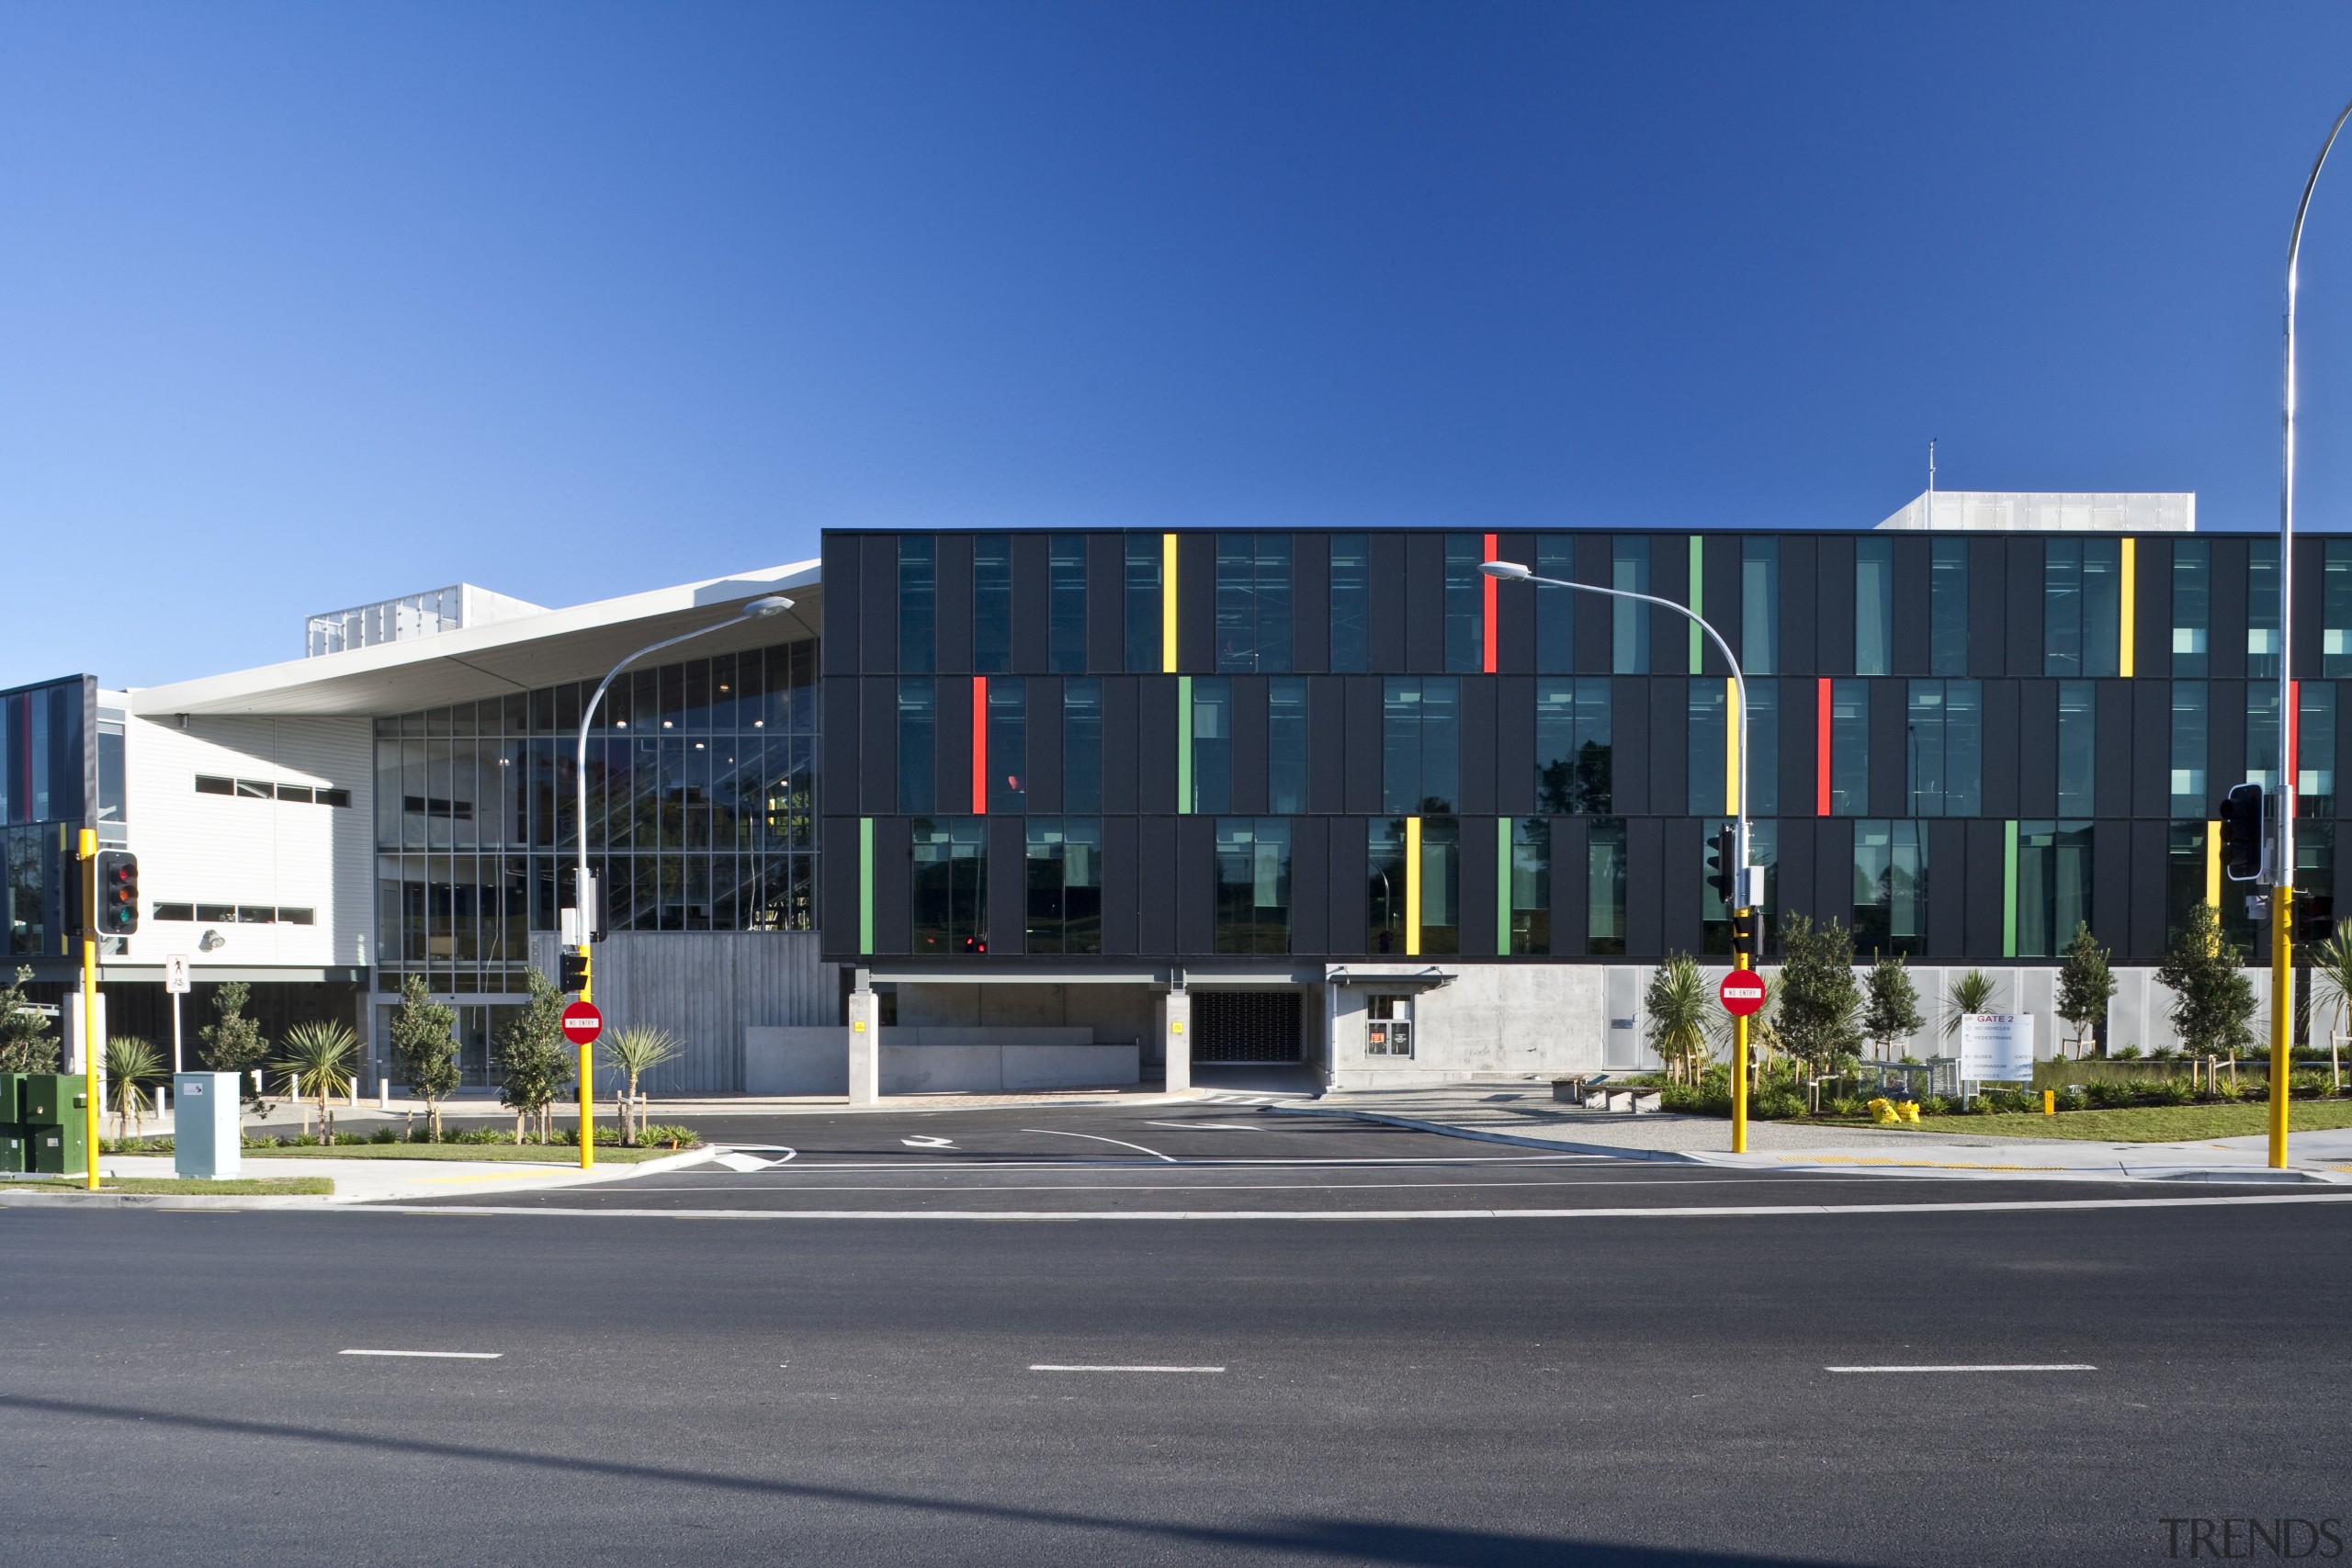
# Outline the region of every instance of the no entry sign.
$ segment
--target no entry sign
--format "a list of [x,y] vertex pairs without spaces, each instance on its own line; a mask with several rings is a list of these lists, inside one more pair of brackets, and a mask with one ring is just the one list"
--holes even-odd
[[1764,1005],[1767,992],[1764,981],[1755,972],[1736,970],[1725,976],[1719,988],[1720,1000],[1725,1010],[1736,1018],[1753,1014]]
[[576,1001],[566,1007],[561,1015],[561,1027],[567,1038],[576,1044],[593,1043],[600,1035],[604,1022],[600,1010],[589,1002]]

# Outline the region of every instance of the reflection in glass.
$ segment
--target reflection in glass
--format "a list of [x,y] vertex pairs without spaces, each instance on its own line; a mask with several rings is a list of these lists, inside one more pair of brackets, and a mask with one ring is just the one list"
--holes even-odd
[[1928,864],[1926,837],[1920,823],[1913,820],[1862,819],[1855,824],[1853,889],[1854,947],[1857,958],[1918,953],[1924,950],[1927,928]]
[[1192,771],[1193,796],[1188,808],[1196,813],[1215,813],[1231,809],[1231,682],[1224,677],[1201,677],[1192,680]]
[[1930,671],[1937,675],[1956,676],[1967,674],[1969,598],[1967,539],[1948,536],[1932,539],[1930,571]]
[[1450,533],[1444,536],[1442,621],[1445,670],[1455,672],[1477,672],[1484,669],[1484,576],[1479,568],[1484,558],[1483,538],[1477,534]]
[[1623,818],[1597,818],[1589,825],[1588,865],[1587,953],[1595,955],[1623,955],[1626,950],[1626,827]]
[[1360,532],[1329,536],[1329,670],[1336,673],[1363,672],[1369,671],[1369,536]]
[[1032,953],[1094,953],[1100,952],[1101,829],[1098,818],[1030,818],[1026,823],[1027,910],[1026,951]]
[[2278,539],[2269,537],[2249,540],[2247,596],[2246,676],[2252,680],[2268,679],[2275,682],[2279,673],[2279,583]]
[[1224,818],[1216,823],[1216,951],[1222,953],[1282,953],[1290,951],[1291,864],[1289,822],[1281,818]]
[[1025,679],[1018,676],[1001,676],[988,682],[987,714],[988,810],[992,813],[1021,813],[1027,807],[1026,727]]
[[[1649,604],[1624,599],[1611,599],[1612,671],[1617,673],[1645,673],[1649,668]],[[1622,592],[1649,593],[1650,540],[1645,536],[1620,536],[1613,537],[1611,586]]]
[[1131,671],[1160,671],[1163,663],[1161,574],[1163,544],[1160,535],[1131,532],[1125,536],[1124,548],[1125,668]]
[[1687,694],[1687,810],[1699,816],[1736,810],[1727,774],[1727,726],[1730,705],[1727,682],[1720,679],[1695,676],[1689,681]]
[[933,680],[927,677],[902,677],[899,682],[897,750],[899,809],[902,812],[928,812],[935,807],[935,698]]
[[2171,815],[2205,819],[2214,803],[2208,797],[2209,728],[2207,686],[2202,681],[2176,681],[2171,683],[2169,747],[2169,788]]
[[1405,929],[1407,886],[1405,857],[1406,823],[1400,818],[1375,818],[1367,823],[1367,917],[1369,951],[1378,953],[1404,953],[1408,948]]
[[2170,579],[2172,610],[2170,642],[2172,675],[2202,678],[2210,673],[2208,661],[2211,618],[2211,541],[2183,539],[2173,541],[2173,562]]
[[1076,534],[1056,534],[1049,536],[1048,669],[1055,673],[1080,673],[1087,669],[1087,592],[1085,536]]
[[1102,682],[1099,677],[1070,678],[1063,685],[1063,808],[1073,813],[1095,813],[1102,808]]
[[1838,679],[1831,683],[1831,814],[1861,816],[1868,808],[1869,757],[1868,684],[1865,681]]
[[1269,682],[1268,749],[1268,809],[1282,816],[1301,815],[1306,811],[1308,682],[1299,676],[1276,676]]
[[2322,590],[2322,675],[2329,679],[2352,677],[2352,539],[2332,538],[2324,541]]
[[973,637],[972,671],[982,674],[1007,671],[1011,665],[1012,610],[1012,581],[1010,536],[1002,534],[978,534],[973,536]]
[[2298,719],[2295,736],[2295,764],[2297,772],[2297,817],[2332,818],[2335,814],[2334,793],[2336,733],[2336,687],[2331,682],[2316,681],[2298,682]]
[[912,909],[915,953],[922,955],[974,954],[986,953],[986,876],[985,820],[976,818],[917,818],[912,825],[913,860]]
[[1216,536],[1216,668],[1227,671],[1283,671],[1291,668],[1293,589],[1291,536],[1285,533],[1226,533]]
[[[1536,671],[1544,673],[1567,673],[1575,669],[1574,632],[1577,599],[1585,596],[1571,589],[1539,583],[1533,587],[1536,638]],[[1536,538],[1535,575],[1563,581],[1576,581],[1573,535],[1544,534]]]
[[1512,955],[1548,954],[1551,951],[1551,822],[1544,817],[1507,819],[1510,849],[1509,882],[1510,920],[1506,951]]
[[1981,683],[1974,681],[1915,680],[1909,683],[1906,733],[1910,811],[1914,817],[1973,816],[1981,810],[1982,739]]
[[2089,816],[2094,810],[2097,750],[2096,736],[2095,686],[2087,681],[2060,682],[2058,699],[2057,793],[2059,811],[2069,816]]
[[1562,680],[1539,680],[1536,684],[1536,783],[1538,809],[1549,815],[1605,814],[1611,809],[1611,682],[1604,676]]
[[1384,682],[1383,755],[1384,809],[1410,815],[1453,811],[1459,781],[1459,681],[1451,677],[1391,678]]
[[1420,831],[1420,953],[1457,953],[1460,950],[1460,833],[1458,820],[1451,818],[1424,818]]
[[2017,882],[2017,954],[2021,957],[2054,957],[2073,936],[2078,925],[2092,919],[2092,859],[2095,829],[2086,821],[2046,820],[2019,822]]
[[1855,672],[1863,675],[1883,675],[1891,672],[1893,600],[1892,540],[1881,537],[1857,539],[1855,567]]
[[936,577],[935,539],[930,536],[908,535],[899,540],[899,670],[909,672],[928,672],[935,670],[935,621]]
[[1741,630],[1740,659],[1743,673],[1750,678],[1775,673],[1778,662],[1779,556],[1777,536],[1750,536],[1742,541],[1741,579]]

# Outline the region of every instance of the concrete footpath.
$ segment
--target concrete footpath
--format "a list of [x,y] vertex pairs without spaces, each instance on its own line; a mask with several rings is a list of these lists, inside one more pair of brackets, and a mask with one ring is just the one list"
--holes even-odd
[[2177,1144],[2131,1144],[1871,1128],[1824,1128],[1751,1120],[1748,1153],[1729,1153],[1729,1122],[1724,1119],[1658,1112],[1640,1115],[1589,1111],[1555,1102],[1548,1086],[1500,1083],[1411,1089],[1332,1091],[1315,1100],[1293,1100],[1269,1108],[1278,1113],[1346,1116],[1471,1138],[1604,1156],[1788,1171],[1905,1170],[1957,1178],[2210,1180],[2352,1184],[2352,1129],[2294,1134],[2288,1170],[2268,1170],[2267,1137],[2259,1135]]
[[[310,1157],[248,1157],[242,1162],[241,1180],[321,1176],[334,1180],[334,1195],[88,1194],[66,1180],[54,1196],[33,1188],[0,1191],[0,1206],[20,1201],[87,1203],[110,1200],[117,1206],[310,1207],[461,1195],[526,1192],[631,1179],[682,1168],[711,1158],[718,1150],[705,1146],[639,1163],[601,1163],[586,1172],[573,1165],[512,1160],[488,1161]],[[172,1156],[104,1155],[100,1162],[102,1179],[174,1179]]]

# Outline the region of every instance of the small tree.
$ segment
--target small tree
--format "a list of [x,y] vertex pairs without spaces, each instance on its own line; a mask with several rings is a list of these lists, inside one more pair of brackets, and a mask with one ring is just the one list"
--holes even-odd
[[148,1105],[145,1096],[147,1083],[161,1074],[162,1059],[154,1046],[132,1037],[109,1035],[105,1043],[104,1065],[107,1077],[106,1090],[108,1105],[117,1117],[117,1137],[131,1136],[131,1128],[141,1126]]
[[333,1098],[353,1091],[357,1041],[349,1027],[336,1021],[309,1021],[288,1029],[282,1056],[273,1065],[294,1076],[305,1093],[315,1096],[320,1109],[320,1131],[322,1143],[333,1145]]
[[1948,989],[1941,1032],[1947,1039],[1958,1035],[1963,1016],[1993,1011],[1997,998],[1997,982],[1980,969],[1970,969],[1953,980]]
[[1823,1070],[1834,1069],[1842,1059],[1858,1056],[1861,1037],[1860,1023],[1862,998],[1852,970],[1851,931],[1832,919],[1816,926],[1808,916],[1791,916],[1783,920],[1781,930],[1784,962],[1780,974],[1779,1034],[1784,1050]]
[[2074,1028],[2074,1055],[2083,1056],[2085,1042],[2094,1034],[2097,1025],[2103,1020],[2118,984],[2109,968],[2108,949],[2097,942],[2086,922],[2080,922],[2065,951],[2065,963],[2059,975],[2055,1012]]
[[539,971],[528,971],[531,998],[502,1030],[498,1038],[502,1100],[516,1112],[516,1141],[523,1141],[526,1120],[536,1119],[540,1141],[548,1141],[549,1107],[571,1077],[570,1047],[560,1024],[564,997]]
[[198,1031],[202,1059],[209,1070],[237,1074],[242,1098],[258,1107],[262,1094],[253,1086],[249,1074],[265,1065],[270,1049],[257,1021],[242,1016],[251,990],[245,982],[232,981],[220,984],[211,999],[217,1021]]
[[616,1032],[603,1043],[608,1063],[625,1076],[626,1082],[622,1096],[621,1134],[623,1145],[635,1145],[645,1122],[644,1111],[638,1105],[639,1077],[681,1054],[677,1041],[664,1030],[638,1024]]
[[2256,1007],[2252,986],[2239,964],[2240,953],[2222,933],[2217,909],[2201,902],[2191,907],[2187,925],[2157,970],[2157,980],[2175,994],[2169,1015],[2184,1048],[2193,1055],[2232,1054],[2253,1039],[2248,1026]]
[[17,968],[13,984],[0,987],[0,1072],[54,1072],[60,1068],[61,1045],[54,1036],[55,1025],[50,1017],[36,1010],[23,989],[34,977],[30,967]]
[[401,1001],[390,1015],[390,1045],[412,1093],[426,1104],[428,1142],[438,1143],[441,1136],[441,1100],[459,1089],[463,1077],[454,1030],[457,1016],[453,1009],[433,1002],[424,977],[413,972],[403,978]]
[[1657,969],[1644,999],[1653,1047],[1666,1064],[1671,1082],[1698,1082],[1707,1053],[1708,996],[1702,975],[1695,959],[1686,953],[1675,953]]
[[1882,957],[1872,965],[1865,983],[1866,997],[1861,1021],[1862,1032],[1879,1045],[1881,1057],[1892,1060],[1896,1042],[1919,1031],[1924,1021],[1917,1009],[1917,991],[1901,957]]

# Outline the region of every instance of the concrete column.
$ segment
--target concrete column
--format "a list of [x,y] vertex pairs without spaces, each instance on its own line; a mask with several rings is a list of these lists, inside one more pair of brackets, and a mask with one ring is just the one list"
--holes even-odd
[[1186,1091],[1192,1087],[1190,1024],[1191,1021],[1190,993],[1172,989],[1159,998],[1159,1020],[1166,1068],[1165,1090],[1171,1093]]
[[851,1105],[877,1104],[879,1097],[880,995],[871,989],[853,990],[848,1000],[847,1059],[848,1063],[848,1099]]

